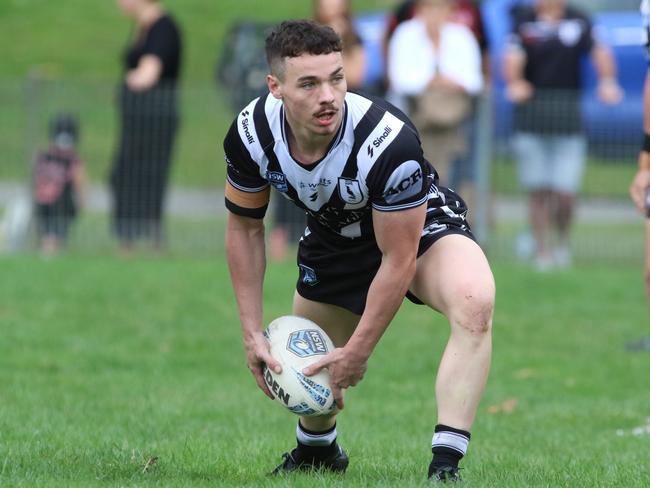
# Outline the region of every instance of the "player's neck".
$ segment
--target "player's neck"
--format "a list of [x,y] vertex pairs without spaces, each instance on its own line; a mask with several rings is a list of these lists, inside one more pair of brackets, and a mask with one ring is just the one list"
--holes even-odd
[[290,153],[292,157],[301,163],[307,165],[312,164],[322,159],[325,155],[333,139],[338,132],[341,122],[337,125],[337,129],[334,133],[325,135],[316,134],[300,126],[296,130],[288,120],[287,122],[286,129],[289,148]]

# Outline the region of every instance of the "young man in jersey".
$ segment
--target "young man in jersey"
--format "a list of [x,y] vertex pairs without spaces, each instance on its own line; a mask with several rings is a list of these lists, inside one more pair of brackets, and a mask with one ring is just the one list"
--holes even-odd
[[[458,195],[437,185],[437,174],[422,153],[416,129],[404,115],[386,102],[347,92],[341,57],[341,39],[329,28],[307,21],[291,21],[280,24],[267,38],[266,46],[270,72],[267,78],[270,94],[250,102],[238,115],[224,141],[227,166],[226,205],[229,210],[226,239],[228,261],[238,305],[248,365],[260,388],[272,398],[261,373],[264,363],[278,372],[279,368],[262,333],[262,290],[265,267],[264,218],[271,186],[308,213],[308,224],[298,250],[299,275],[292,313],[312,320],[324,328],[338,348],[304,371],[307,376],[328,368],[334,397],[340,410],[344,409],[343,389],[356,385],[366,373],[367,360],[405,297],[441,312],[450,320],[451,335],[439,367],[436,385],[438,422],[434,430],[429,478],[458,480],[458,463],[467,450],[471,427],[488,374],[491,354],[491,327],[495,289],[492,274],[483,252],[475,242],[465,220],[466,207]],[[297,445],[273,473],[305,469],[346,470],[349,458],[337,444],[336,415],[300,418],[297,428]]]

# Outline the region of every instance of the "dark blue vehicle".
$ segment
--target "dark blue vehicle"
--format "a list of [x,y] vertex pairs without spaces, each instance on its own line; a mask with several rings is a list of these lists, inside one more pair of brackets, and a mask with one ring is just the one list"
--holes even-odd
[[[639,0],[569,0],[569,3],[591,15],[596,34],[601,41],[611,47],[618,66],[619,81],[625,92],[625,98],[620,104],[613,107],[604,105],[595,98],[596,77],[592,66],[587,58],[584,62],[584,75],[585,87],[583,101],[583,115],[591,149],[605,155],[620,155],[622,147],[628,146],[637,151],[642,129],[642,101],[643,83],[648,65],[643,47],[644,37],[639,10]],[[505,139],[511,133],[511,104],[504,98],[504,81],[502,77],[502,58],[504,45],[510,30],[510,10],[513,5],[522,2],[530,3],[534,0],[486,0],[480,3],[492,59],[495,135],[500,139]],[[384,67],[382,40],[387,18],[386,13],[372,13],[358,16],[355,23],[368,51],[369,69],[366,77],[368,84],[374,86],[383,75]]]

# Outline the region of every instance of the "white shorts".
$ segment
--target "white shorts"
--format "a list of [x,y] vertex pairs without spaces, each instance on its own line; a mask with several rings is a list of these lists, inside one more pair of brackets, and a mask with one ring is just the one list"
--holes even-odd
[[518,132],[513,137],[513,150],[517,160],[519,179],[522,187],[528,190],[548,189],[566,193],[575,194],[580,188],[585,168],[587,147],[585,138],[581,134],[561,135],[545,135],[523,132]]

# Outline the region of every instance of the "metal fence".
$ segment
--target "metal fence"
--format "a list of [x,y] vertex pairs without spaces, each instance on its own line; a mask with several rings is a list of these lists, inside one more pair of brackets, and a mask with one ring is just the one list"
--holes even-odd
[[[103,81],[53,80],[33,76],[26,80],[0,79],[0,148],[0,243],[5,251],[35,252],[38,248],[39,225],[36,217],[34,180],[36,156],[50,145],[50,121],[60,112],[73,114],[79,125],[78,153],[85,165],[87,180],[76,216],[68,222],[70,231],[67,247],[74,252],[103,253],[117,251],[119,242],[112,228],[112,214],[115,204],[109,183],[119,140],[119,90],[115,83]],[[174,148],[164,208],[166,246],[171,253],[210,254],[223,252],[223,234],[225,219],[223,200],[224,168],[221,143],[233,116],[225,97],[213,83],[179,85],[178,92],[179,127]],[[580,194],[572,243],[577,261],[611,260],[641,262],[643,249],[642,220],[627,200],[626,189],[634,171],[634,157],[638,146],[627,137],[616,137],[616,123],[606,137],[588,134],[588,160],[583,188]],[[509,137],[494,137],[496,124],[504,123],[495,112],[493,97],[485,95],[478,105],[468,166],[474,190],[471,223],[481,243],[495,259],[525,258],[529,252],[526,199],[517,181]],[[561,106],[555,108],[557,123],[566,122]]]

